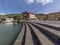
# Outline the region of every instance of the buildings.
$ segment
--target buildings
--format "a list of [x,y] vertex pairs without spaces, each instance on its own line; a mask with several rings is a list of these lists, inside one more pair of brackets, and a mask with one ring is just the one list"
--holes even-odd
[[28,11],[25,11],[21,14],[24,16],[24,20],[37,20],[37,18],[35,14]]
[[43,14],[38,18],[41,20],[60,20],[60,12],[56,12],[56,13],[44,14]]
[[14,21],[13,18],[6,18],[5,22],[13,22]]
[[0,15],[0,22],[10,22],[14,21],[13,18],[9,18],[5,15]]
[[58,12],[46,14],[43,14],[37,15],[28,11],[25,11],[22,13],[24,17],[24,20],[60,20],[60,11]]
[[49,14],[48,18],[50,19],[48,20],[60,20],[60,12],[55,12],[57,13],[53,13]]

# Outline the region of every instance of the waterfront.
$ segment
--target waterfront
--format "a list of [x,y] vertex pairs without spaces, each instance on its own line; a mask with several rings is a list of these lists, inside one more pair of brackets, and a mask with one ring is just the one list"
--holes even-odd
[[[59,22],[60,22],[60,21],[21,21],[21,23],[0,23],[0,45],[23,45],[23,44],[28,45],[29,42],[29,45],[35,45],[36,44],[36,45],[40,45],[40,44],[47,45],[50,44],[50,45],[59,45],[60,44],[60,29],[58,24],[60,24]],[[50,24],[49,26],[48,24]],[[20,34],[18,35],[18,33]],[[53,40],[52,42],[51,40]],[[23,26],[20,25],[23,25]],[[20,28],[20,27],[22,27]],[[16,37],[18,37],[16,38]],[[15,41],[13,42],[13,41]],[[55,23],[54,22],[55,22]],[[57,25],[57,26],[56,26]],[[22,28],[22,29],[21,29]],[[18,36],[17,35],[18,35]],[[57,39],[57,40],[56,39]],[[59,39],[59,40],[58,39]],[[46,42],[45,42],[46,41]],[[47,43],[48,42],[48,43]]]
[[13,40],[20,29],[20,25],[19,24],[7,23],[1,23],[0,26],[0,45],[9,45]]
[[[15,45],[60,45],[60,27],[59,26],[60,22],[59,24],[60,21],[25,21],[21,24],[23,24],[23,27],[21,31],[14,44]],[[48,42],[48,43],[47,44],[47,42]]]

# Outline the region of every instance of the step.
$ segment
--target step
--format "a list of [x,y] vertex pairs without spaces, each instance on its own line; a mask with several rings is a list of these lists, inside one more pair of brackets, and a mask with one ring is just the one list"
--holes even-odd
[[27,24],[26,25],[26,31],[27,29],[26,36],[25,45],[33,45],[33,42],[31,33],[29,28]]
[[21,45],[24,34],[25,26],[23,23],[23,27],[21,31],[14,44],[15,45]]
[[33,26],[34,25],[29,24],[32,28],[36,34],[42,44],[43,45],[54,45],[44,34],[43,36],[43,32],[42,34],[38,29]]
[[53,29],[47,27],[37,24],[34,23],[34,24],[39,26],[52,33],[60,37],[60,31]]

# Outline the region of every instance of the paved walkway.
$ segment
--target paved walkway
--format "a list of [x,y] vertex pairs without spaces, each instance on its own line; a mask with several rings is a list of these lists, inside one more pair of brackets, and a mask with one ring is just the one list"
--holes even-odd
[[21,31],[14,44],[15,45],[60,45],[60,31],[58,29],[54,29],[41,25],[34,23],[30,23],[26,22],[26,24],[24,21],[23,26],[23,27]]
[[60,21],[41,21],[36,23],[40,23],[49,25],[53,26],[60,27]]
[[17,39],[14,44],[15,45],[21,45],[24,34],[25,26],[23,23],[23,27],[22,30],[17,38]]
[[48,31],[58,36],[60,36],[60,31],[58,31],[54,29],[49,28],[38,24],[34,24],[40,26],[42,28],[43,28]]
[[48,39],[46,39],[48,38],[44,35],[36,28],[30,24],[29,24],[33,29],[40,41],[41,41],[42,45],[55,45]]
[[27,29],[26,36],[25,45],[33,45],[33,42],[30,30],[27,24],[26,25],[26,29],[27,27],[26,31]]

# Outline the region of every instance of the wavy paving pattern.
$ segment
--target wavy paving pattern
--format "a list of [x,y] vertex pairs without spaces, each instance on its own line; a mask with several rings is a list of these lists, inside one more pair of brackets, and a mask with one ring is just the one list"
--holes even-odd
[[21,23],[23,24],[23,27],[21,31],[14,44],[12,45],[60,45],[60,28],[55,27],[43,24],[37,23],[25,22]]

